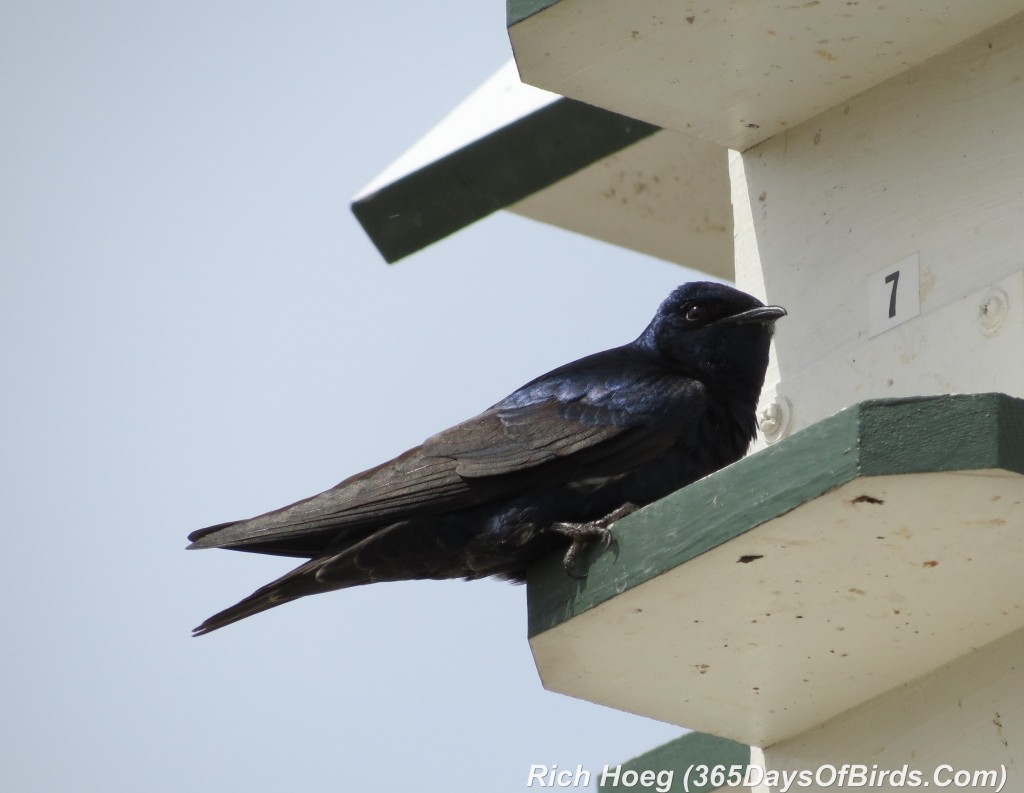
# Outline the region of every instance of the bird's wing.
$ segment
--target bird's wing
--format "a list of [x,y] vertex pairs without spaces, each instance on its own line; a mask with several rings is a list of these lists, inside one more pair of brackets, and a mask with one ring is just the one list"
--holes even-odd
[[[613,383],[586,381],[584,386],[562,383],[557,388],[537,387],[524,396],[517,393],[480,416],[436,435],[423,444],[424,451],[456,460],[455,472],[463,478],[485,480],[490,477],[514,477],[524,474],[532,482],[532,469],[545,464],[541,479],[556,484],[583,475],[614,473],[660,454],[679,437],[667,424],[688,425],[680,410],[681,402],[694,414],[703,409],[703,390],[698,382],[678,377],[647,374]],[[610,464],[616,471],[605,471]]]
[[341,532],[379,526],[411,518],[474,506],[539,487],[589,477],[618,473],[661,453],[677,439],[666,416],[680,417],[674,407],[685,402],[688,411],[702,409],[703,391],[697,382],[677,377],[647,375],[616,383],[588,379],[579,384],[532,384],[477,416],[440,433],[393,460],[349,478],[321,494],[249,520],[199,530],[190,535],[194,547],[226,547],[309,557]]

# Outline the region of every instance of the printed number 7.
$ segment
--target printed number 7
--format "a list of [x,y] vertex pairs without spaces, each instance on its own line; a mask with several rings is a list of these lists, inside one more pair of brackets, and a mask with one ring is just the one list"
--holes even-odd
[[892,288],[889,303],[888,317],[893,318],[896,313],[896,304],[897,288],[899,279],[900,271],[898,270],[889,275],[884,279],[885,283],[892,283]]

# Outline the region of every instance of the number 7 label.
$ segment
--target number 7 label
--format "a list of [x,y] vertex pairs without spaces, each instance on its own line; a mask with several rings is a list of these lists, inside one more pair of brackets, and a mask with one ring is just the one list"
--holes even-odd
[[874,337],[920,314],[919,281],[919,258],[917,252],[910,256],[876,272],[869,276],[867,285],[869,337]]

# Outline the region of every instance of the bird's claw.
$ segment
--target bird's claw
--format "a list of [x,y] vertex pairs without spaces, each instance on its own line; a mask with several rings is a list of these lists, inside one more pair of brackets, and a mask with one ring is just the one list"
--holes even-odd
[[593,539],[600,538],[602,546],[605,549],[609,547],[613,538],[610,529],[595,530],[595,533],[586,537],[579,537],[573,540],[563,559],[563,566],[569,576],[578,580],[585,579],[588,574],[586,570],[580,570],[578,558],[581,551],[585,550]]
[[595,540],[600,540],[602,549],[609,548],[614,538],[609,526],[618,520],[636,510],[637,506],[628,502],[602,518],[584,523],[570,523],[566,522],[553,524],[552,529],[573,540],[563,559],[563,565],[568,575],[579,580],[587,578],[587,572],[578,570],[578,555]]

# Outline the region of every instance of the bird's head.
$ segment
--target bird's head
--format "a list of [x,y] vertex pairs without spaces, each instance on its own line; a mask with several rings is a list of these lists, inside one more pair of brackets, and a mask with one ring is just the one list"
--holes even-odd
[[659,308],[654,318],[639,341],[696,377],[727,388],[753,389],[755,401],[763,382],[768,359],[768,351],[775,321],[787,314],[780,306],[766,306],[754,297],[726,285],[709,282],[690,282],[675,289]]

